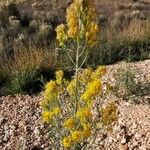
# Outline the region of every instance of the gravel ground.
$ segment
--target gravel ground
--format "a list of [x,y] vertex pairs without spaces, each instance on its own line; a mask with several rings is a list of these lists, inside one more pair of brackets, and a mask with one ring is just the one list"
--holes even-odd
[[[36,96],[20,95],[12,96],[0,97],[0,150],[33,150],[42,148],[44,150],[48,150],[48,146],[50,142],[48,138],[47,131],[47,127],[42,124],[41,117],[41,110],[39,106],[39,102],[41,101],[43,97],[42,93]],[[124,101],[120,98],[117,102],[119,114],[119,118],[117,123],[114,127],[112,133],[105,133],[99,134],[95,142],[90,149],[93,150],[128,150],[126,149],[133,150],[150,150],[150,91],[147,91],[145,94],[133,95],[135,101],[138,101],[138,104],[130,100],[128,102]],[[131,63],[131,66],[139,71],[136,75],[136,80],[143,85],[146,84],[150,85],[150,60],[146,60],[141,62]],[[119,66],[124,63],[120,63],[118,64],[107,66],[108,70],[107,80],[113,83],[114,81],[113,74]]]

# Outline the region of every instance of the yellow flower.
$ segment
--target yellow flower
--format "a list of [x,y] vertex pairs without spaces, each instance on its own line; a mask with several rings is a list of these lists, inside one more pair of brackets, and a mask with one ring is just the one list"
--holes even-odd
[[81,139],[81,135],[82,137],[81,131],[74,131],[71,133],[71,137],[74,142],[79,142]]
[[45,89],[45,90],[52,91],[56,89],[57,85],[55,81],[52,80],[46,84]]
[[72,143],[71,139],[68,137],[64,137],[62,142],[64,147],[66,148],[70,148]]
[[106,71],[106,66],[99,66],[97,70],[101,73],[102,76],[105,75],[107,70]]
[[48,123],[49,122],[50,122],[54,115],[53,112],[48,111],[44,111],[42,115],[43,121],[44,122]]
[[67,20],[68,32],[67,30],[68,34],[68,37],[75,38],[77,37],[78,33],[79,25],[78,18],[77,13],[78,15],[78,8],[79,4],[78,6],[74,1],[67,10],[67,18],[66,16]]
[[76,79],[75,79],[71,80],[71,81],[67,87],[67,90],[71,96],[72,95],[75,93]]
[[92,113],[90,109],[91,108],[85,107],[80,109],[79,109],[76,114],[77,118],[79,118],[81,122],[83,122],[87,119],[91,119],[92,117]]
[[55,81],[51,80],[51,81],[47,83],[45,87],[44,98],[46,101],[47,99],[49,103],[50,101],[55,99],[56,98],[58,93],[57,89],[57,85]]
[[45,90],[44,95],[45,100],[48,102],[50,102],[56,98],[58,93],[57,91],[52,92],[47,90]]
[[58,26],[57,27],[56,29],[57,35],[56,39],[60,42],[60,45],[64,45],[63,44],[67,39],[67,37],[65,33],[65,28],[64,24],[62,24]]
[[62,70],[60,70],[55,73],[56,75],[56,83],[59,84],[57,85],[62,84],[64,74]]
[[64,74],[62,70],[60,70],[55,73],[56,75],[56,79],[59,78],[63,78]]
[[91,136],[91,126],[88,124],[83,124],[83,129],[82,134],[83,138],[87,138]]
[[97,79],[93,81],[88,84],[85,92],[81,95],[81,99],[85,100],[89,100],[93,98],[93,97],[98,95],[101,91],[102,88],[101,81]]
[[99,29],[98,25],[94,22],[92,22],[88,25],[86,35],[86,39],[89,45],[92,47],[96,45],[98,41],[98,37]]
[[68,128],[73,128],[75,126],[75,122],[73,118],[70,118],[66,120],[64,124],[65,127]]
[[99,66],[92,74],[92,79],[100,78],[101,77],[105,75],[107,70],[106,71],[106,66]]

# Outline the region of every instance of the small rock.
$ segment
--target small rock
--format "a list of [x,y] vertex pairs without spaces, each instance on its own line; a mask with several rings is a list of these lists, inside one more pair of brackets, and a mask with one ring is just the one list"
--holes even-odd
[[108,143],[112,143],[113,142],[113,138],[111,137],[109,137],[108,142]]
[[125,144],[127,141],[124,135],[123,138],[121,140],[121,144]]
[[40,133],[38,128],[37,126],[34,130],[34,133],[36,137],[40,137],[39,136]]
[[19,123],[19,127],[22,128],[24,128],[25,124],[25,122],[24,121],[20,121]]
[[143,145],[138,148],[141,150],[146,150],[146,147]]
[[134,137],[135,137],[136,140],[138,140],[143,136],[139,133],[136,133]]
[[3,139],[4,142],[8,142],[8,135],[6,133]]
[[2,125],[5,121],[4,117],[0,117],[0,125]]
[[119,146],[119,150],[128,150],[128,148],[127,144],[124,145],[120,143]]

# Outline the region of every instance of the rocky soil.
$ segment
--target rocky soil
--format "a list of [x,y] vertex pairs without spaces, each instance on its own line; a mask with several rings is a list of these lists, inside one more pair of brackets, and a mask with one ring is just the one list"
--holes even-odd
[[[47,134],[47,127],[42,123],[41,119],[41,115],[42,109],[38,106],[43,97],[42,93],[34,96],[24,95],[18,95],[12,96],[0,97],[0,150],[33,150],[38,149],[49,150],[50,140]],[[90,149],[95,150],[93,149],[99,150],[150,150],[150,92],[149,88],[147,89],[143,88],[143,91],[147,90],[147,92],[143,92],[143,94],[134,95],[127,101],[123,100],[123,98],[115,99],[118,106],[119,117],[118,121],[113,128],[113,132],[110,133],[106,132],[100,133]],[[144,86],[145,84],[150,85],[150,60],[146,60],[141,62],[131,63],[131,66],[139,72],[136,75],[136,80]],[[113,83],[114,81],[113,74],[122,63],[113,65],[107,66],[108,70],[107,76],[107,80]],[[134,101],[132,100],[134,97]]]

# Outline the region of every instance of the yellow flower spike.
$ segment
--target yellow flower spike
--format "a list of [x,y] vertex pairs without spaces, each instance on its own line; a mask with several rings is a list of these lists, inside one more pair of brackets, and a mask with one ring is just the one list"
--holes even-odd
[[98,71],[101,75],[101,76],[105,75],[107,70],[106,67],[107,66],[99,66],[96,71]]
[[56,75],[56,79],[59,78],[63,78],[64,74],[62,70],[60,70],[55,73]]
[[76,79],[74,79],[68,84],[67,89],[67,90],[71,96],[72,95],[75,93]]
[[45,102],[43,103],[48,103],[56,99],[58,94],[58,87],[55,81],[52,80],[46,84],[44,94],[44,100]]
[[45,110],[42,114],[43,122],[47,122],[47,123],[51,121],[53,118],[54,117],[58,115],[58,113],[59,115],[61,111],[59,107],[57,107],[52,110],[54,111],[47,111]]
[[75,2],[74,3],[73,2],[67,10],[67,17],[66,15],[67,20],[68,32],[67,30],[68,36],[68,37],[75,38],[78,36],[78,32],[79,26],[77,14],[78,12],[78,8]]
[[45,89],[45,90],[50,92],[51,91],[56,90],[57,86],[56,82],[52,80],[46,84]]
[[65,28],[64,24],[62,24],[58,26],[57,27],[56,29],[57,35],[56,39],[59,41],[60,45],[64,45],[63,44],[67,39],[66,33],[65,32]]
[[98,41],[98,37],[99,29],[98,25],[94,22],[92,22],[88,25],[86,35],[86,39],[88,43],[91,47],[96,45]]
[[72,118],[70,118],[66,120],[64,124],[64,127],[69,128],[69,129],[74,128],[75,124],[75,120]]
[[71,137],[64,137],[62,141],[62,143],[65,149],[66,148],[70,148],[72,144],[72,142],[70,138]]
[[98,95],[99,95],[102,89],[102,87],[101,80],[96,79],[96,80],[91,81],[87,86],[86,90],[83,94],[82,96],[81,94],[81,99],[85,100],[89,100]]
[[98,78],[96,79],[100,78],[105,75],[107,71],[106,66],[99,66],[92,74],[92,79],[95,79]]
[[80,141],[82,137],[80,136],[82,136],[82,132],[80,131],[74,131],[71,133],[71,137],[74,142],[79,142]]
[[60,71],[56,71],[55,75],[56,73],[56,82],[58,85],[62,84],[63,80],[63,78],[64,74],[62,70],[58,70]]

